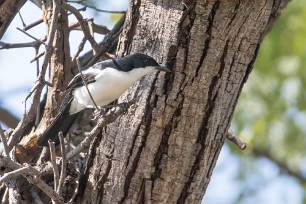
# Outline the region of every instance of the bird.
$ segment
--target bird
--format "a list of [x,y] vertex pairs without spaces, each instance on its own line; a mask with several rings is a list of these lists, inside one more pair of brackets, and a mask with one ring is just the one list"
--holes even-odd
[[[112,59],[103,61],[96,64],[81,73],[79,73],[71,80],[66,89],[67,91],[62,103],[60,106],[58,113],[52,122],[47,128],[37,142],[37,146],[48,146],[48,140],[59,143],[58,134],[60,131],[65,135],[66,135],[78,115],[85,109],[95,108],[94,101],[99,108],[107,105],[119,98],[125,91],[141,78],[146,75],[151,74],[157,71],[172,72],[167,67],[159,64],[154,58],[142,53],[136,53],[117,59]],[[93,99],[93,101],[88,93],[88,89]]]

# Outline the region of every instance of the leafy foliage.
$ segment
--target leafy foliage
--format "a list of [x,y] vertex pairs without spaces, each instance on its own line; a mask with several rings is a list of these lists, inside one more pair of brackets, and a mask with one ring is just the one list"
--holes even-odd
[[[245,152],[237,151],[237,147],[231,147],[233,153],[244,155],[252,155],[255,160],[259,157],[265,157],[273,161],[283,169],[283,165],[297,173],[306,179],[306,170],[305,166],[306,152],[306,76],[306,5],[304,0],[293,0],[275,23],[262,44],[252,72],[243,90],[237,106],[232,126],[237,134],[248,143],[248,147]],[[249,170],[261,169],[250,165]],[[246,157],[245,160],[251,160],[251,157]],[[305,189],[305,184],[300,187]]]

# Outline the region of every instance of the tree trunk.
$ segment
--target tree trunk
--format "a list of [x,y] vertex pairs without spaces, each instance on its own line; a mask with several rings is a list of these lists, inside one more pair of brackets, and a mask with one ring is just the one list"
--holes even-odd
[[118,52],[122,55],[138,52],[147,53],[166,65],[172,70],[172,74],[159,73],[154,76],[147,76],[125,94],[120,101],[136,99],[136,103],[130,108],[128,114],[111,124],[93,145],[90,158],[83,176],[78,201],[82,203],[200,203],[210,180],[211,175],[230,125],[235,106],[242,88],[252,68],[259,46],[266,31],[285,1],[278,0],[236,1],[169,1],[135,0],[130,3],[125,25],[119,44]]
[[19,11],[22,6],[26,3],[26,0],[0,0],[0,39],[2,38],[6,30],[11,23],[15,16]]

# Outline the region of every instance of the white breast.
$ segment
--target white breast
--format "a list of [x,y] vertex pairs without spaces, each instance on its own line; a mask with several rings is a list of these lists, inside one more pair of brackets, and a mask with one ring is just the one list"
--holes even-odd
[[[146,69],[141,68],[133,70],[129,72],[125,72],[116,70],[112,68],[107,68],[100,71],[96,78],[96,82],[88,84],[88,88],[96,104],[101,107],[106,105],[117,99],[132,85],[140,78],[145,75],[154,72],[154,68],[144,68]],[[71,104],[70,113],[75,113],[80,111],[86,108],[93,108],[94,105],[87,91],[85,86],[77,88],[73,91],[74,99]]]

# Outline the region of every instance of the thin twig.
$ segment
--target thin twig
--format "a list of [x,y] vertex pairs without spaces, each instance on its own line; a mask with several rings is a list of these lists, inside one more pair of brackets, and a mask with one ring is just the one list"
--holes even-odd
[[0,123],[0,133],[1,139],[4,149],[4,156],[9,158],[9,149],[5,135],[1,125]]
[[52,51],[52,46],[57,26],[59,8],[55,2],[53,2],[53,7],[51,21],[50,27],[47,40],[45,44],[47,44],[47,46],[45,46],[45,53],[46,53],[42,66],[40,73],[36,82],[37,86],[34,93],[31,105],[27,113],[18,124],[8,142],[9,147],[10,151],[16,143],[19,141],[21,135],[29,123],[34,119],[37,107],[39,105],[40,99],[41,94],[43,89],[46,84],[44,79],[48,64],[51,57]]
[[[37,20],[30,24],[24,27],[23,30],[26,31],[42,23],[43,23],[43,19],[38,19],[40,20]],[[86,7],[81,7],[83,8],[78,9],[78,11],[86,11]],[[72,14],[73,13],[68,13],[68,16]]]
[[96,126],[88,133],[87,133],[85,138],[78,146],[68,153],[67,154],[66,158],[69,160],[77,155],[86,148],[89,147],[90,143],[92,142],[93,138],[97,136],[103,127],[104,127],[108,124],[113,122],[121,115],[125,112],[127,106],[128,107],[135,102],[133,101],[126,103],[126,107],[120,106],[116,106],[119,107],[119,110],[111,110],[104,116],[99,119]]
[[30,91],[26,97],[23,103],[24,103],[24,116],[25,116],[27,112],[27,108],[26,105],[27,101],[31,96],[41,85],[40,83],[36,83],[36,84]]
[[59,183],[57,190],[57,192],[60,196],[61,195],[64,183],[66,176],[66,172],[67,162],[66,155],[65,144],[64,137],[62,132],[59,132],[58,136],[59,136],[61,151],[62,162],[61,169],[61,173]]
[[24,26],[23,30],[26,31],[42,23],[43,23],[43,19],[38,19],[40,20],[37,20],[30,24],[26,26]]
[[9,192],[8,188],[6,188],[4,194],[2,198],[2,202],[0,203],[8,203],[9,194],[8,190]]
[[117,13],[121,14],[119,13],[123,14],[127,12],[125,11],[115,11],[105,10],[99,9],[93,6],[86,4],[85,5],[83,1],[75,1],[71,0],[73,1],[69,1],[67,2],[80,4],[84,6],[95,10],[100,12],[111,13]]
[[[98,25],[93,22],[93,31],[96,33],[102,34],[106,34],[110,32],[110,31],[107,27],[102,25]],[[80,26],[80,23],[78,22],[77,22],[70,24],[69,27],[70,30],[82,30]],[[92,17],[91,19],[83,19],[87,21],[92,21]]]
[[78,57],[80,53],[81,53],[84,48],[85,44],[87,40],[86,36],[85,38],[84,36],[80,44],[79,45],[77,50],[75,54],[72,59],[72,63],[74,63]]
[[33,58],[33,59],[29,62],[32,63],[37,60],[41,57],[44,56],[45,52],[46,51],[44,51],[40,53]]
[[[93,36],[94,39],[94,34],[93,23],[93,19],[89,19],[87,22],[91,36]],[[96,50],[94,48],[93,52],[94,56],[96,54]]]
[[24,28],[26,25],[24,21],[20,12],[20,10],[18,13],[20,18],[23,25]]
[[228,139],[238,146],[241,150],[244,150],[246,147],[246,143],[240,140],[240,138],[235,135],[231,130],[228,130],[228,132],[226,136],[227,138]]
[[266,147],[265,149],[259,148],[254,146],[253,148],[252,146],[251,153],[252,155],[258,157],[263,157],[268,159],[275,163],[282,171],[284,174],[284,172],[291,176],[293,176],[298,179],[298,180],[304,184],[306,184],[306,177],[302,169],[300,170],[297,169],[292,167],[283,159],[278,158],[278,155],[274,155],[271,151],[271,149],[267,149]]
[[24,167],[17,169],[13,171],[7,172],[9,173],[5,173],[3,174],[5,175],[1,176],[0,180],[0,184],[1,184],[5,182],[9,179],[16,177],[24,173],[29,171],[29,166],[25,166],[27,167]]
[[75,198],[78,193],[79,187],[79,180],[81,175],[81,171],[79,170],[77,170],[77,178],[75,179],[76,181],[77,186],[76,187],[74,192],[71,198],[68,202],[67,204],[72,204]]
[[42,41],[35,37],[23,30],[18,27],[16,29],[23,33],[29,37],[33,39],[38,42],[40,42],[40,43],[45,45],[46,46],[45,42]]
[[[19,170],[18,172],[23,176],[31,183],[36,186],[40,189],[56,203],[64,203],[62,198],[49,186],[42,180],[40,178],[40,173],[34,168],[30,166],[27,166],[27,171],[20,170],[19,169],[24,168],[24,167],[8,158],[0,156],[0,161],[1,165],[13,170]],[[7,179],[0,178],[4,180],[1,181],[3,182]],[[22,173],[19,172],[22,171]],[[16,171],[15,174],[16,175]]]
[[[125,15],[123,15],[123,17],[117,22],[113,28],[109,33],[109,34],[105,36],[105,37],[101,43],[99,43],[99,49],[94,57],[91,52],[90,54],[86,53],[82,61],[82,67],[86,68],[85,69],[90,67],[98,61],[102,55],[109,51],[115,44],[116,43],[123,28],[123,25],[125,21]],[[88,55],[90,57],[87,59],[84,59],[85,57],[87,58]]]
[[84,84],[85,84],[86,89],[94,105],[96,110],[100,110],[93,98],[88,88],[87,82],[86,81],[82,73],[81,68],[80,62],[78,58],[76,59],[77,61],[78,69]]
[[47,160],[48,155],[49,151],[47,147],[43,147],[43,148],[39,157],[37,161],[37,165],[40,165],[46,162]]
[[56,191],[59,185],[59,173],[56,161],[56,157],[55,148],[54,141],[53,143],[50,139],[48,142],[49,143],[50,155],[50,159],[53,167],[54,177],[54,191]]
[[76,17],[79,22],[82,29],[84,33],[84,34],[90,43],[92,47],[95,51],[97,51],[99,47],[97,43],[93,37],[90,33],[89,28],[86,22],[81,14],[77,9],[72,6],[68,4],[63,1],[59,2],[59,0],[55,0],[62,8],[73,13],[75,17]]
[[35,47],[40,47],[38,46],[42,43],[38,41],[35,41],[27,43],[9,43],[1,42],[0,40],[0,50],[3,49],[21,48],[32,47],[37,48]]
[[[40,120],[40,116],[41,106],[39,105],[38,104],[37,109],[35,122],[35,126],[38,127]],[[36,73],[38,78],[39,75],[39,60],[37,60],[36,63]],[[39,47],[35,48],[35,54],[37,55],[39,51]]]

